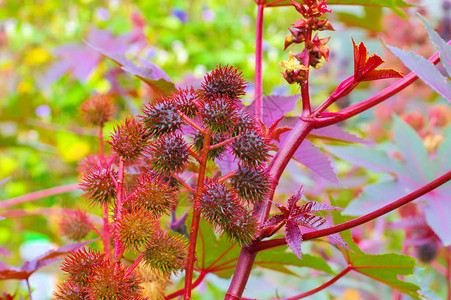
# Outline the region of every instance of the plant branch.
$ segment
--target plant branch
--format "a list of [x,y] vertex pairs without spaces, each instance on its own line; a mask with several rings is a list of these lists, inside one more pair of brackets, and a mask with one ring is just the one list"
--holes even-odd
[[[399,199],[379,209],[365,215],[341,224],[333,226],[328,228],[310,232],[303,234],[302,237],[304,241],[318,238],[326,236],[346,230],[360,225],[373,220],[404,205],[415,200],[451,180],[451,170],[445,174],[418,189]],[[251,250],[256,252],[287,244],[284,238],[270,240],[257,242],[253,245]]]
[[144,252],[142,252],[136,259],[131,266],[127,269],[126,273],[127,275],[131,273],[138,265],[141,261],[144,256]]
[[201,133],[205,135],[207,132],[206,130],[199,125],[192,119],[190,118],[182,112],[178,110],[177,111],[177,112],[182,118],[184,120],[195,129],[197,130]]
[[241,137],[241,135],[240,135],[233,137],[225,140],[221,142],[211,146],[210,149],[211,150],[224,146],[231,143],[235,140]]
[[[122,209],[123,196],[124,176],[124,159],[120,156],[119,163],[118,173],[117,186],[118,184],[117,191],[116,213],[115,219],[116,217],[116,222],[121,219]],[[122,244],[117,237],[116,239],[115,237],[114,246],[114,257],[116,260],[120,260]]]
[[[319,128],[324,127],[338,123],[348,119],[371,108],[398,93],[419,78],[412,72],[403,78],[381,91],[374,95],[356,104],[350,106],[339,111],[332,116],[320,118],[316,118],[314,122],[315,124],[315,128]],[[440,61],[440,57],[439,52],[437,52],[429,58],[429,61],[436,65]]]
[[229,179],[235,175],[237,171],[233,171],[229,173],[218,179],[218,183],[222,183]]
[[194,193],[195,191],[189,184],[176,174],[175,173],[171,175],[173,178],[177,180],[177,182],[184,186],[190,193]]
[[79,186],[77,182],[72,184],[64,185],[51,188],[34,192],[17,197],[6,200],[0,201],[0,209],[15,205],[22,203],[36,200],[50,196],[69,192],[77,190]]
[[192,222],[190,230],[190,234],[187,259],[185,270],[185,278],[184,299],[187,300],[191,299],[192,280],[194,267],[196,246],[198,231],[200,220],[200,214],[198,211],[197,203],[199,198],[202,193],[204,185],[206,171],[206,167],[208,159],[208,155],[210,148],[211,135],[211,131],[207,131],[204,137],[204,142],[203,147],[201,151],[201,161],[199,171],[196,194],[195,194],[193,202],[193,215]]
[[[312,295],[330,286],[348,273],[354,268],[352,266],[348,266],[348,267],[328,281],[320,286],[316,288],[306,292],[293,296],[285,298],[281,298],[271,299],[269,300],[295,300],[304,298]],[[240,298],[243,300],[257,300],[259,299],[251,298],[253,299],[247,298]]]
[[262,76],[262,51],[263,29],[264,3],[257,3],[258,5],[257,19],[256,30],[256,39],[255,62],[255,77],[254,81],[255,87],[254,114],[256,119],[262,120],[262,102],[263,90],[262,83],[263,85]]
[[[208,273],[207,271],[201,270],[201,271],[198,278],[196,280],[192,285],[192,289],[193,289],[199,285],[203,280]],[[166,299],[170,299],[174,298],[178,296],[182,296],[184,293],[184,289],[182,289],[169,295],[164,298]]]

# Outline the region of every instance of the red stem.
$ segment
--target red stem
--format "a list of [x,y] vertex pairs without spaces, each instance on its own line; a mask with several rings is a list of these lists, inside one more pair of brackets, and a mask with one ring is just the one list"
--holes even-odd
[[[108,257],[111,257],[111,235],[109,225],[109,210],[108,203],[105,203],[103,207],[103,234],[101,235],[103,239],[104,251]],[[99,150],[100,156],[102,163],[105,163],[104,139],[103,136],[103,125],[102,123],[99,127],[99,133],[98,137],[99,141]]]
[[127,275],[131,273],[138,265],[141,261],[144,255],[144,252],[142,252],[133,263],[127,270],[126,273]]
[[[419,78],[412,72],[403,78],[381,91],[365,100],[358,103],[350,106],[337,112],[334,116],[315,119],[315,128],[319,128],[324,127],[338,123],[348,119],[371,108],[398,93]],[[436,65],[440,60],[440,56],[438,51],[434,55],[429,58],[429,61]]]
[[[309,93],[309,69],[306,70],[305,80],[301,86],[302,106],[302,116],[305,117],[310,116],[311,114],[310,96]],[[304,67],[309,68],[310,63],[309,60],[310,57],[308,48],[306,46],[303,51],[304,59]],[[309,28],[307,31],[305,38],[305,43],[307,46],[307,42],[311,41],[312,30]]]
[[73,183],[75,184],[64,185],[51,188],[34,192],[17,197],[6,200],[0,201],[0,209],[15,205],[26,202],[37,200],[46,197],[59,194],[70,192],[75,190],[79,187],[78,183]]
[[[49,208],[45,208],[23,209],[19,209],[9,210],[4,212],[0,212],[0,216],[8,218],[21,217],[25,216],[38,215],[61,215],[65,213],[75,213],[75,210],[63,208],[51,207]],[[88,214],[90,221],[100,225],[102,224],[102,219],[96,215]]]
[[[293,296],[285,298],[269,299],[272,300],[295,300],[307,297],[312,295],[330,286],[341,278],[353,269],[353,267],[352,266],[348,266],[348,267],[334,277],[332,279],[318,287],[309,291]],[[243,300],[257,300],[259,299],[251,298],[253,299],[247,298],[240,298]]]
[[262,83],[263,85],[262,78],[262,51],[263,29],[264,3],[258,3],[258,8],[256,30],[256,39],[255,62],[255,77],[254,81],[255,87],[255,97],[254,104],[255,102],[254,110],[255,118],[262,121],[262,100],[263,90]]
[[[120,220],[121,219],[122,209],[123,186],[124,184],[124,161],[122,157],[119,160],[118,177],[117,181],[118,185],[117,190],[116,216],[115,215],[116,221],[116,222]],[[117,237],[116,239],[115,237],[114,246],[114,258],[119,261],[122,251],[123,253],[122,247],[123,249],[122,244]]]
[[[209,273],[203,270],[202,270],[199,275],[199,276],[196,280],[192,285],[192,289],[193,289],[199,285],[207,274]],[[174,298],[178,296],[182,296],[184,293],[184,289],[182,289],[169,295],[164,298],[166,299],[170,299]]]
[[201,153],[202,154],[197,185],[197,190],[193,202],[193,215],[192,222],[190,230],[190,236],[188,250],[187,260],[185,270],[185,278],[184,299],[187,300],[191,299],[192,281],[194,267],[195,257],[196,244],[197,240],[198,230],[200,219],[200,215],[198,211],[197,203],[199,198],[202,193],[204,185],[206,169],[208,158],[208,153],[210,149],[211,132],[207,131],[205,134],[203,147]]
[[[329,228],[319,230],[306,233],[302,236],[304,241],[326,236],[346,230],[360,225],[373,220],[402,206],[417,199],[418,198],[451,180],[451,170],[443,175],[422,187],[395,201],[379,209],[360,217],[338,225],[333,226]],[[252,251],[256,252],[275,247],[287,244],[284,238],[265,241],[257,242],[252,247]]]

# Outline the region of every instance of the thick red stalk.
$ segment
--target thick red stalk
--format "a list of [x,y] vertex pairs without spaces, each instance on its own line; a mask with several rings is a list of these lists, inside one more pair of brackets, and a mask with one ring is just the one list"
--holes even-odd
[[127,274],[130,274],[138,265],[141,261],[144,256],[144,252],[142,252],[136,259],[133,263],[127,270]]
[[255,62],[255,97],[254,104],[255,102],[254,111],[255,117],[260,120],[262,120],[262,102],[263,90],[262,83],[263,85],[262,78],[262,48],[263,32],[263,28],[264,4],[258,2],[258,8],[256,30],[256,39]]
[[[104,250],[105,254],[109,257],[111,257],[111,235],[109,225],[109,210],[108,203],[105,203],[103,207],[103,230],[102,239],[103,237]],[[100,158],[102,161],[102,163],[105,163],[104,143],[103,132],[103,123],[99,128],[99,137],[98,135],[99,143],[99,150]]]
[[[122,209],[122,203],[124,179],[124,161],[122,157],[120,157],[119,162],[118,174],[117,185],[118,183],[117,192],[116,213],[116,221],[120,220],[121,219]],[[120,259],[120,257],[123,251],[122,243],[120,242],[118,238],[115,238],[114,245],[114,258],[116,259]]]
[[[353,268],[352,266],[348,266],[347,268],[335,276],[330,280],[318,287],[309,291],[293,296],[285,298],[269,299],[272,300],[295,300],[304,298],[312,295],[328,287],[337,281],[351,271]],[[240,298],[243,300],[257,300],[259,299],[251,298],[253,299],[247,298]]]
[[[379,209],[365,215],[341,224],[324,229],[306,233],[302,236],[304,241],[318,238],[326,236],[346,230],[364,224],[392,211],[406,204],[415,200],[451,180],[451,170],[443,175],[418,189],[399,199]],[[284,238],[265,241],[257,242],[250,248],[256,252],[275,247],[287,244]]]
[[75,184],[64,185],[51,188],[34,192],[27,194],[14,198],[8,199],[0,202],[0,209],[15,205],[22,203],[36,200],[50,196],[70,192],[75,190],[79,187],[78,183],[73,183]]
[[206,168],[208,157],[208,153],[210,149],[211,133],[210,131],[207,131],[204,137],[204,142],[203,147],[201,153],[201,159],[198,178],[196,194],[195,194],[193,202],[193,215],[192,222],[190,230],[190,234],[188,250],[187,259],[185,270],[185,278],[184,299],[187,300],[191,299],[192,282],[195,258],[195,254],[198,231],[200,219],[200,215],[198,211],[197,204],[198,200],[202,193],[204,185],[205,179]]
[[[277,185],[281,175],[294,153],[308,134],[313,128],[312,124],[302,121],[297,123],[286,140],[277,153],[269,166],[269,172],[272,182],[272,186],[268,198],[261,206],[257,208],[255,213],[259,220],[259,224],[263,224],[266,220],[270,210],[271,204],[270,200],[272,200]],[[245,287],[253,265],[256,254],[254,251],[249,251],[249,248],[243,246],[237,265],[237,267],[234,274],[225,299],[231,300],[240,299]]]
[[[301,86],[302,106],[302,117],[306,117],[311,115],[311,108],[309,90],[309,69],[306,70],[305,80]],[[304,62],[304,67],[309,68],[310,62],[310,56],[309,51],[307,47],[305,47],[303,51],[304,59],[303,64]],[[308,44],[306,43],[311,41],[312,31],[309,27],[305,36],[305,42],[306,46]]]

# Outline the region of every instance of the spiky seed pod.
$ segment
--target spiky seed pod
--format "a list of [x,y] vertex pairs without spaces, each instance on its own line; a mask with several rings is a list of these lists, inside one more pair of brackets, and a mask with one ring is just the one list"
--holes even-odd
[[113,151],[119,156],[123,158],[128,161],[132,160],[138,157],[142,152],[148,144],[149,140],[149,134],[147,130],[141,121],[140,121],[135,117],[130,118],[126,118],[124,122],[116,127],[113,134],[112,133],[111,140],[107,142],[112,146]]
[[98,163],[94,165],[85,169],[81,177],[80,183],[80,187],[85,193],[82,195],[87,197],[93,203],[99,204],[101,205],[105,204],[109,204],[112,199],[116,197],[116,190],[114,182],[112,177],[117,178],[117,171],[112,169],[111,167],[104,163]]
[[233,135],[236,136],[240,134],[242,132],[248,132],[257,130],[257,127],[255,119],[250,113],[246,112],[241,112],[243,113],[238,114],[236,119],[236,123],[234,127],[233,128]]
[[150,157],[150,163],[152,167],[156,172],[165,174],[172,173],[178,173],[182,172],[185,168],[189,158],[189,154],[187,145],[185,141],[180,134],[172,134],[161,137],[155,141],[147,148],[147,152]]
[[93,267],[92,273],[89,277],[89,283],[87,289],[86,287],[90,299],[109,299],[113,300],[126,299],[140,300],[145,298],[140,294],[141,286],[140,288],[141,280],[134,271],[127,273],[127,267],[108,258],[105,258],[102,263]]
[[[204,135],[199,132],[196,132],[193,137],[194,143],[194,148],[198,151],[202,149],[203,148],[204,140]],[[208,156],[209,158],[213,159],[218,158],[223,154],[227,147],[223,146],[222,146],[209,151]],[[213,134],[211,137],[210,144],[213,145],[222,142],[227,139],[226,137],[221,135],[222,134]]]
[[92,229],[90,225],[87,213],[78,209],[73,214],[66,213],[61,220],[59,224],[60,229],[62,234],[68,238],[75,241],[79,241],[86,237]]
[[61,270],[67,273],[70,281],[77,285],[84,287],[88,286],[88,280],[94,266],[101,264],[104,258],[104,254],[102,254],[96,251],[91,249],[87,250],[84,247],[78,250],[70,252],[65,258],[61,266]]
[[224,96],[218,96],[215,101],[207,102],[202,102],[202,108],[200,112],[200,116],[203,124],[207,126],[213,133],[223,133],[221,134],[229,133],[233,127],[236,123],[236,120],[238,109],[236,105],[231,98]]
[[149,173],[141,173],[137,179],[138,185],[135,186],[135,191],[130,201],[135,207],[147,210],[156,216],[163,214],[169,214],[169,208],[175,204],[176,200],[175,189],[171,187],[169,182],[166,181],[160,176]]
[[267,169],[257,167],[253,167],[245,165],[240,165],[235,175],[231,178],[230,182],[232,186],[237,192],[240,197],[247,200],[249,202],[255,204],[263,200],[267,195],[270,189],[270,178]]
[[143,261],[153,267],[165,273],[175,272],[176,273],[184,268],[187,254],[187,241],[181,236],[171,236],[165,232],[161,232],[156,235],[154,239],[148,243],[144,252]]
[[147,297],[151,300],[165,300],[165,291],[167,287],[171,282],[170,278],[170,274],[161,272],[161,271],[150,266],[143,262],[141,262],[138,266],[136,270],[142,279],[142,285],[141,283],[142,290],[141,292],[143,296]]
[[80,107],[80,115],[83,120],[89,125],[94,126],[102,126],[109,121],[116,111],[116,107],[114,106],[113,101],[111,97],[107,95],[95,94],[83,102]]
[[219,183],[214,180],[209,180],[202,193],[197,204],[200,213],[206,220],[221,227],[233,221],[237,216],[242,213],[242,208],[239,200],[235,192],[229,190],[224,183]]
[[198,97],[198,95],[192,86],[184,89],[179,89],[178,92],[171,95],[171,99],[178,109],[186,115],[191,118],[195,116],[198,112],[198,107],[194,104],[193,100],[194,102]]
[[241,132],[241,136],[232,142],[232,151],[237,158],[238,158],[245,164],[256,167],[261,165],[267,161],[269,157],[269,152],[270,148],[268,139],[267,139],[260,135],[258,131],[244,131],[246,132]]
[[226,233],[231,239],[241,245],[249,245],[254,238],[257,232],[258,228],[258,224],[252,214],[247,211],[243,208],[244,212],[238,215],[234,221],[229,223],[222,227],[221,226],[222,231]]
[[130,212],[125,210],[121,218],[116,222],[115,227],[116,231],[115,232],[116,237],[122,242],[127,249],[133,249],[139,252],[142,246],[146,245],[153,237],[157,231],[159,227],[158,221],[157,221],[152,213],[143,209],[137,209],[133,208]]
[[232,66],[227,66],[223,67],[219,65],[213,70],[205,76],[201,84],[202,88],[200,92],[204,97],[207,101],[210,100],[214,101],[217,97],[217,95],[227,96],[228,97],[237,100],[240,96],[245,94],[245,88],[247,87],[247,83],[242,77],[242,72]]
[[69,281],[65,281],[59,284],[58,285],[58,289],[55,293],[54,291],[55,300],[89,300],[89,298],[85,288],[73,282]]
[[150,103],[144,106],[142,119],[145,125],[149,131],[151,135],[155,138],[168,133],[172,133],[181,128],[183,121],[181,117],[177,112],[177,107],[176,103],[169,99],[164,98],[156,101],[158,102],[152,104]]

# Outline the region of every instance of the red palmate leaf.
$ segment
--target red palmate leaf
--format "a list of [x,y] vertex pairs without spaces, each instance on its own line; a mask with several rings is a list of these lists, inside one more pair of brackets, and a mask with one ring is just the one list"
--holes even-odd
[[302,234],[299,227],[295,222],[288,220],[286,224],[285,233],[285,237],[288,245],[293,252],[300,259],[302,259],[301,254]]

